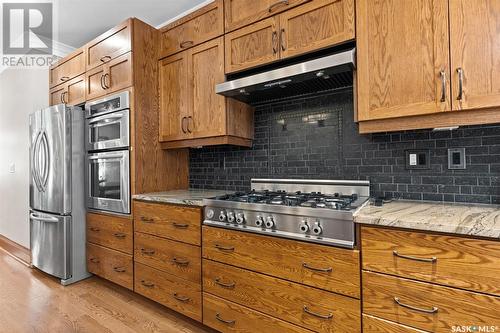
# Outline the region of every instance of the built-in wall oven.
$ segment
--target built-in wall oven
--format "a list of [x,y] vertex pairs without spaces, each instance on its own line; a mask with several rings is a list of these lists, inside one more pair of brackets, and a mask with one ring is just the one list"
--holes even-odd
[[86,113],[87,179],[87,208],[125,214],[130,214],[130,142],[129,91],[120,93],[87,103],[85,107]]

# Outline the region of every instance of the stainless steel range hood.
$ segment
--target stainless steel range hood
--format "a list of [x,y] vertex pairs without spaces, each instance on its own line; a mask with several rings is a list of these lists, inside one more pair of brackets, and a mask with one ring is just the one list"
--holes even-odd
[[264,102],[292,96],[296,96],[316,92],[351,86],[353,83],[353,69],[355,69],[355,48],[345,51],[300,63],[232,80],[216,85],[216,93],[239,100],[246,103],[252,104]]

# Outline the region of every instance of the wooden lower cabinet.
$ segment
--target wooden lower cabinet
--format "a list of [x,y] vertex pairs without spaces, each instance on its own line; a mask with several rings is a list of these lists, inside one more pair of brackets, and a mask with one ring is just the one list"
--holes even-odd
[[311,333],[311,331],[307,330],[248,308],[212,295],[203,292],[203,323],[208,326],[224,333],[232,332],[243,333]]
[[362,276],[363,284],[363,313],[431,332],[437,332],[450,333],[454,326],[500,326],[500,298],[493,296],[446,287],[382,274],[364,271]]
[[203,291],[209,293],[280,319],[317,332],[334,332],[357,333],[361,330],[360,317],[360,304],[359,300],[295,283],[208,260],[203,260]]
[[133,254],[133,223],[131,219],[123,217],[90,213],[89,213],[87,215],[87,241],[94,244],[106,247],[129,254]]
[[134,281],[135,285],[135,292],[140,294],[172,309],[198,321],[202,322],[202,299],[201,288],[199,284],[195,284],[179,278],[173,275],[147,266],[136,262],[135,267]]
[[110,281],[122,286],[131,290],[133,289],[133,261],[132,256],[124,253],[89,243],[87,243],[87,267],[88,271]]
[[382,319],[367,315],[362,315],[363,324],[363,328],[362,332],[365,333],[425,333],[427,332],[417,329],[411,328],[411,327],[399,324]]

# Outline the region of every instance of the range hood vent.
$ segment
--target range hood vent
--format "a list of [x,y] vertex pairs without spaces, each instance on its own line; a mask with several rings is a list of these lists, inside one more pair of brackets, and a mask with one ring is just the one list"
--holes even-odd
[[257,104],[284,98],[348,87],[353,85],[353,71],[355,68],[355,47],[346,51],[304,62],[233,80],[216,85],[216,93],[233,98],[248,104]]

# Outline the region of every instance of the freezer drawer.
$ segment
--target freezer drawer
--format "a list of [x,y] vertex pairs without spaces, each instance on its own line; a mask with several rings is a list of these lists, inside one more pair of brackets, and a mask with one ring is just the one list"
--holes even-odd
[[70,250],[71,246],[71,216],[64,216],[48,214],[31,210],[30,215],[30,240],[32,260],[32,264],[39,269],[49,274],[65,280],[71,277],[71,264],[70,260],[71,256]]

